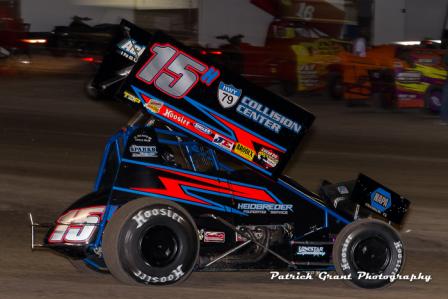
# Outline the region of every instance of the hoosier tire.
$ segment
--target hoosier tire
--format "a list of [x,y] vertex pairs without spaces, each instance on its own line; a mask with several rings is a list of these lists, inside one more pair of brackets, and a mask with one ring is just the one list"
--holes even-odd
[[166,200],[146,197],[127,203],[116,212],[106,227],[103,236],[103,254],[105,262],[112,275],[120,281],[127,284],[165,285],[178,283],[186,279],[191,273],[197,261],[199,253],[199,240],[195,223],[187,211],[177,204]]
[[349,224],[343,228],[336,238],[333,249],[333,262],[338,275],[345,276],[351,275],[350,284],[363,288],[379,288],[384,287],[392,283],[390,278],[400,273],[405,261],[405,256],[404,247],[398,233],[393,227],[382,221],[371,219],[361,219]]

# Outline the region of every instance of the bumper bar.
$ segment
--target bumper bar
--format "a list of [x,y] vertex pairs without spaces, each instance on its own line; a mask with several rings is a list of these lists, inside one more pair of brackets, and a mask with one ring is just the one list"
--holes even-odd
[[29,213],[29,217],[31,229],[31,250],[41,249],[50,247],[42,243],[36,243],[36,231],[40,229],[47,229],[51,227],[53,225],[50,223],[40,223],[34,222],[34,220],[32,214],[33,213]]

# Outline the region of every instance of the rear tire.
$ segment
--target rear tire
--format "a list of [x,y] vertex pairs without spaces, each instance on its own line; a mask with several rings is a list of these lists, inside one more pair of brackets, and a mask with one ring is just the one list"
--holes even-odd
[[103,253],[105,262],[112,275],[122,282],[128,284],[165,285],[178,283],[186,279],[191,273],[197,262],[199,251],[199,240],[195,223],[187,211],[177,204],[166,200],[147,197],[127,203],[116,212],[106,227],[103,237]]
[[93,81],[94,79],[92,78],[85,83],[84,88],[86,95],[91,99],[97,101],[102,99],[102,95],[99,89],[93,86]]
[[[351,279],[347,281],[355,286],[363,288],[379,288],[384,287],[392,283],[390,279],[383,278],[386,276],[394,276],[399,274],[404,264],[405,258],[404,247],[398,233],[393,227],[382,221],[373,219],[361,219],[349,224],[343,228],[337,237],[333,249],[333,262],[335,266],[337,274],[346,276],[351,275]],[[384,275],[376,279],[369,279],[365,276],[361,276],[364,272],[368,275]]]

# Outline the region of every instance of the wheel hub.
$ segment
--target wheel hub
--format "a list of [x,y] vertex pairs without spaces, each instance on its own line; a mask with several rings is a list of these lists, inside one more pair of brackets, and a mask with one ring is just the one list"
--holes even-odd
[[360,241],[354,246],[353,253],[353,260],[357,270],[367,272],[373,274],[379,274],[383,272],[389,264],[391,255],[391,251],[386,241],[379,237],[374,236],[364,239]]
[[140,243],[141,255],[144,261],[152,267],[164,267],[170,264],[174,260],[177,255],[178,251],[178,242],[176,236],[173,231],[169,228],[165,226],[153,226],[148,229],[143,235]]

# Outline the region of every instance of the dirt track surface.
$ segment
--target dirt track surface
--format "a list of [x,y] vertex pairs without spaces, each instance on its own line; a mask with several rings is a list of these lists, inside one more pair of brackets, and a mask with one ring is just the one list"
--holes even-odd
[[333,181],[352,179],[361,171],[377,179],[411,199],[412,210],[402,231],[407,251],[407,259],[404,274],[421,273],[432,275],[432,282],[398,282],[386,289],[369,291],[351,288],[338,281],[271,281],[269,273],[194,273],[187,282],[175,287],[132,287],[120,284],[109,275],[79,272],[65,258],[48,251],[31,252],[27,212],[31,211],[40,222],[53,221],[65,207],[92,188],[106,138],[125,123],[129,115],[117,104],[93,102],[84,97],[82,90],[83,81],[79,79],[47,78],[2,78],[0,83],[0,298],[260,298],[448,298],[448,126],[440,126],[435,117],[419,112],[396,113],[370,108],[347,108],[341,103],[318,98],[295,98],[298,102],[316,114],[317,118],[313,131],[289,168],[287,173],[312,190],[316,189],[321,179],[326,178]]

